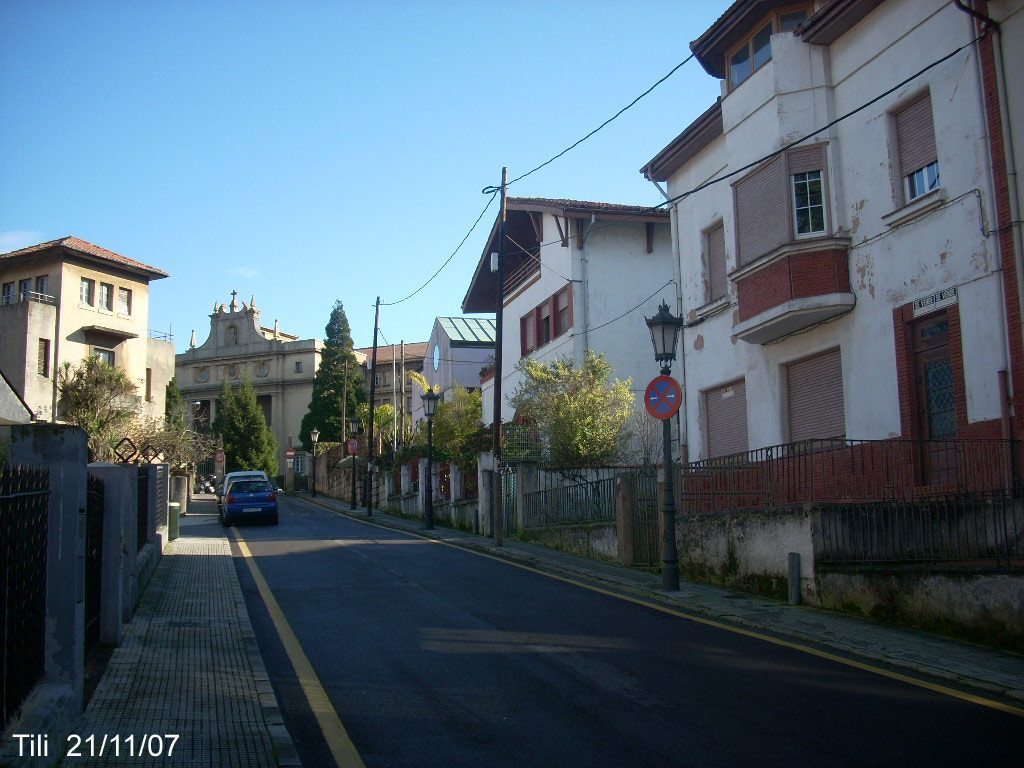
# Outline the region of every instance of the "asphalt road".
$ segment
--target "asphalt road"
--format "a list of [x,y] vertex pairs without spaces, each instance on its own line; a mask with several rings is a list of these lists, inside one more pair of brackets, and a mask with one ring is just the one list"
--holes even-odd
[[[1020,718],[745,635],[691,621],[481,555],[336,515],[287,497],[278,527],[246,526],[238,529],[365,764],[371,768],[616,766],[1018,766],[1024,758],[1024,725]],[[239,556],[236,565],[261,652],[305,768],[335,765],[247,565]]]

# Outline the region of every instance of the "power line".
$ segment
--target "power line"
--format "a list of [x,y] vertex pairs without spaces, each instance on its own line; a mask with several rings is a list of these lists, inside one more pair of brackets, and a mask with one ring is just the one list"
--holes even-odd
[[[691,54],[646,90],[617,112],[594,129],[566,148],[549,159],[527,172],[508,182],[506,186],[510,186],[540,170],[566,154],[593,136],[619,117],[667,80],[688,62],[694,58],[694,54]],[[494,188],[488,188],[484,190],[485,193]]]
[[493,202],[496,194],[492,194],[483,209],[469,230],[455,249],[441,265],[421,286],[411,293],[403,298],[392,302],[382,303],[382,306],[393,306],[404,302],[416,295],[431,282],[450,262],[459,251],[475,230]]

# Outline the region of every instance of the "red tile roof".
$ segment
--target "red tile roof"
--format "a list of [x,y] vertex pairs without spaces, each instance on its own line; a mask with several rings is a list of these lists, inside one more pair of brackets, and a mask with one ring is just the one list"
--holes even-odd
[[152,280],[170,276],[169,274],[159,269],[100,247],[76,237],[66,237],[0,255],[0,260],[17,258],[57,248],[62,248],[80,255],[107,262],[135,271],[146,273]]

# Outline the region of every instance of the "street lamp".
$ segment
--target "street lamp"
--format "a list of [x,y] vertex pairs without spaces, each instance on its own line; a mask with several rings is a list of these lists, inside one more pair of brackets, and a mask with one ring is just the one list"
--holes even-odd
[[314,427],[311,431],[310,436],[312,443],[313,449],[312,453],[313,457],[312,478],[312,486],[311,495],[314,499],[316,496],[316,450],[318,440],[320,435],[319,431]]
[[425,529],[430,530],[434,529],[433,510],[432,467],[432,420],[435,414],[439,395],[429,389],[421,395],[423,403],[428,426],[427,468],[425,482]]
[[[672,472],[671,449],[671,418],[663,418],[663,530],[662,553],[662,587],[667,591],[677,591],[679,587],[678,559],[675,529],[675,505]],[[669,377],[671,364],[675,359],[678,336],[683,320],[672,315],[667,305],[663,303],[654,317],[644,319],[650,330],[656,361],[662,365],[661,374]]]

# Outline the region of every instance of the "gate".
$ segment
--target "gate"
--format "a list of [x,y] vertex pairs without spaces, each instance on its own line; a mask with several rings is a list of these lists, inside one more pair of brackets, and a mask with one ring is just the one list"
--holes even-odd
[[515,535],[518,531],[516,480],[517,480],[516,465],[512,464],[500,466],[502,488],[504,531],[505,535]]
[[105,482],[99,478],[89,477],[86,511],[86,542],[84,620],[85,633],[84,648],[87,657],[99,642],[102,562],[103,526],[105,499]]
[[136,509],[137,521],[137,551],[141,551],[147,542],[148,538],[148,530],[149,486],[149,474],[147,470],[147,465],[139,465],[137,471],[137,505]]
[[661,537],[659,519],[657,473],[653,470],[642,469],[633,479],[634,485],[634,505],[633,542],[634,564],[640,566],[656,566],[661,563],[660,542]]

